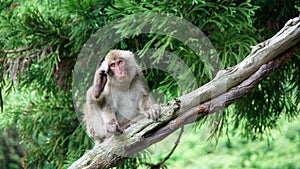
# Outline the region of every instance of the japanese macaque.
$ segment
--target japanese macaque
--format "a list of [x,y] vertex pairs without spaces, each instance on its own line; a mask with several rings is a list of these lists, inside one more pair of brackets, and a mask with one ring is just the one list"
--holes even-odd
[[117,135],[122,133],[122,130],[131,124],[131,120],[143,113],[148,119],[156,120],[159,116],[161,112],[159,105],[154,103],[150,95],[149,90],[142,73],[134,58],[133,53],[129,51],[115,50],[111,50],[106,56],[100,67],[96,70],[93,85],[88,90],[86,94],[86,102],[84,110],[84,120],[86,124],[88,135],[95,140],[95,145],[103,142],[105,138],[112,136],[113,134]]

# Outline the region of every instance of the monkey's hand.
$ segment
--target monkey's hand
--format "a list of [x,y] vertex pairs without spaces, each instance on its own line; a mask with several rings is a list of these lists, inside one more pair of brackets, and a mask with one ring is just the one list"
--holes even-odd
[[119,126],[116,120],[114,119],[111,120],[111,121],[106,124],[107,132],[109,133],[113,133],[114,135],[118,135],[122,134],[122,131],[121,131]]
[[108,64],[106,60],[104,60],[99,68],[99,70],[102,70],[106,72],[107,73],[109,69]]
[[158,104],[154,104],[147,110],[146,115],[146,116],[148,119],[157,120],[157,119],[160,115],[161,113],[161,109],[159,105]]
[[94,85],[94,94],[95,98],[99,98],[100,95],[104,88],[107,81],[107,73],[106,75],[105,70],[98,69],[95,74]]

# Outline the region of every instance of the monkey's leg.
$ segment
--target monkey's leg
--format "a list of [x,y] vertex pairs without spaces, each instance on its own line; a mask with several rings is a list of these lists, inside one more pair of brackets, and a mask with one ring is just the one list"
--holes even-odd
[[103,112],[102,117],[105,123],[107,132],[110,133],[114,133],[112,134],[118,135],[122,133],[122,130],[121,132],[119,124],[117,120],[114,112],[109,109],[111,108],[108,108]]

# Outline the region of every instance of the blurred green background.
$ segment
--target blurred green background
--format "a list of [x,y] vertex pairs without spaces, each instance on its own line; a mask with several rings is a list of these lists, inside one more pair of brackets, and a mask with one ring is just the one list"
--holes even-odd
[[[147,34],[138,34],[151,19],[147,18],[135,28],[131,28],[133,21],[130,17],[134,14],[142,13],[146,14],[161,13],[184,19],[199,28],[209,38],[221,61],[220,69],[235,65],[244,59],[251,51],[251,47],[271,37],[282,28],[288,20],[299,16],[300,0],[193,0],[189,1],[175,0],[115,0],[111,1],[93,0],[0,0],[0,162],[0,169],[30,168],[39,169],[66,168],[93,146],[93,141],[87,136],[81,123],[76,114],[72,92],[83,92],[91,82],[87,79],[95,72],[86,72],[86,78],[81,81],[82,88],[72,91],[72,77],[76,61],[83,46],[92,35],[104,26],[116,20],[121,20],[114,28],[124,39],[113,47],[133,51],[139,54],[138,61],[147,58],[144,54],[151,50],[170,52],[184,61],[191,70],[186,70],[172,58],[163,63],[170,72],[180,70],[180,80],[186,80],[186,71],[192,71],[198,85],[189,84],[187,91],[180,91],[174,78],[170,75],[155,69],[145,70],[144,74],[151,90],[165,95],[162,100],[169,100],[188,92],[208,82],[214,70],[202,62],[197,54],[184,43],[170,37],[151,32]],[[300,125],[299,120],[300,104],[300,54],[298,49],[292,53],[293,57],[277,72],[264,80],[250,93],[223,111],[202,120],[187,129],[179,145],[172,156],[166,163],[167,167],[174,168],[300,168]],[[146,168],[145,163],[156,163],[167,155],[166,151],[164,154],[155,153],[145,154],[126,161],[117,168]],[[163,61],[165,52],[158,52],[151,56],[158,64]],[[170,29],[163,18],[158,26],[165,29]],[[176,137],[167,145],[173,147]],[[212,134],[211,139],[207,140],[208,134]],[[206,126],[208,131],[204,132]]]

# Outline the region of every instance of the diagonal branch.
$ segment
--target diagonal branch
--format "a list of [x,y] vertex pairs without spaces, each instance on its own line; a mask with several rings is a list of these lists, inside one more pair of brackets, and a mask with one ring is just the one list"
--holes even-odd
[[222,109],[248,93],[260,82],[283,65],[287,59],[291,57],[293,52],[299,51],[300,35],[300,18],[298,17],[287,22],[283,29],[274,36],[268,40],[259,44],[253,48],[251,54],[236,66],[219,71],[217,75],[213,80],[194,91],[171,101],[162,106],[163,114],[156,123],[146,119],[143,119],[129,128],[125,130],[123,135],[118,136],[114,136],[108,139],[100,145],[89,151],[69,167],[69,169],[86,168],[109,168],[117,165],[121,163],[126,159],[134,155],[140,151],[163,139],[175,131],[183,125],[193,123],[210,114]]

